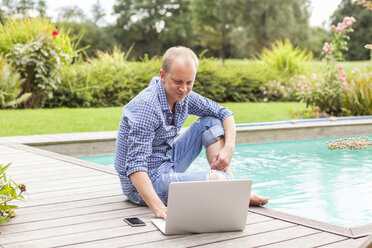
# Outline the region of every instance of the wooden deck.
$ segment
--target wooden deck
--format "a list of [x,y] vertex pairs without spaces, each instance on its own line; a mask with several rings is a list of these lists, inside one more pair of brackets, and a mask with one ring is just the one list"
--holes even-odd
[[[5,224],[0,225],[0,247],[105,247],[196,247],[304,247],[359,247],[367,238],[364,234],[356,238],[350,237],[341,233],[326,231],[283,218],[277,218],[269,215],[264,208],[251,208],[248,215],[246,229],[242,232],[215,233],[187,235],[164,236],[154,227],[150,221],[154,216],[149,208],[136,206],[128,201],[122,196],[118,178],[112,168],[106,168],[59,154],[19,144],[12,144],[3,142],[0,146],[0,163],[5,164],[13,162],[6,174],[18,183],[24,183],[27,187],[26,202],[18,202],[17,216]],[[131,216],[138,216],[146,222],[147,226],[133,228],[124,223],[122,219]]]

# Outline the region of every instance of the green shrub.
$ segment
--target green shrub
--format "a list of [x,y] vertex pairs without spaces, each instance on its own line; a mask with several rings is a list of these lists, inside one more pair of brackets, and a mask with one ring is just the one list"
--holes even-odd
[[205,97],[212,99],[218,102],[223,102],[226,97],[226,86],[227,82],[222,73],[220,73],[219,68],[221,66],[213,66],[207,59],[201,59],[200,63],[196,77],[194,86],[193,90],[198,93]]
[[310,103],[311,105],[319,107],[321,112],[336,116],[342,115],[344,109],[345,85],[346,84],[334,77],[335,73],[327,70],[325,74],[314,75],[310,78],[305,79],[306,84],[304,88],[298,92],[300,98],[303,102],[310,98]]
[[274,43],[270,49],[265,48],[262,52],[260,57],[262,61],[263,68],[270,77],[271,80],[286,80],[290,78],[295,75],[304,74],[306,70],[306,63],[312,59],[312,55],[305,50],[301,50],[300,48],[294,47],[287,38],[284,42],[279,40]]
[[61,49],[54,44],[54,38],[47,34],[43,34],[35,40],[32,40],[25,44],[16,44],[7,55],[8,60],[15,66],[20,73],[23,79],[25,79],[24,88],[24,92],[32,94],[31,99],[25,103],[25,108],[31,108],[40,107],[45,97],[52,98],[52,90],[55,89],[60,81],[58,72],[61,68],[61,63],[67,63],[69,58],[67,54],[62,53]]
[[319,107],[322,112],[336,116],[345,114],[346,111],[345,100],[347,85],[346,73],[341,66],[336,67],[336,60],[343,60],[343,52],[348,50],[347,46],[349,38],[348,33],[353,32],[352,26],[355,21],[354,17],[345,17],[343,23],[338,23],[338,26],[333,25],[331,26],[332,32],[332,42],[326,42],[323,47],[323,54],[326,64],[324,72],[320,75],[320,79],[310,84],[310,86],[305,93],[301,93],[303,99],[310,99],[312,105]]
[[31,95],[30,93],[26,93],[21,95],[22,91],[22,86],[23,81],[19,73],[14,70],[11,65],[7,64],[5,59],[0,55],[0,108],[15,107],[27,100],[28,100]]
[[10,218],[14,217],[15,215],[14,209],[18,208],[17,207],[16,205],[8,205],[8,201],[9,202],[13,200],[24,200],[24,197],[21,195],[26,189],[25,185],[22,184],[18,185],[13,181],[8,179],[6,176],[5,172],[6,170],[11,164],[4,166],[0,163],[0,224],[7,222]]
[[63,68],[62,73],[61,85],[54,91],[54,98],[46,101],[44,107],[60,107],[64,106],[71,107],[99,107],[120,106],[128,102],[143,89],[146,87],[154,75],[158,75],[161,62],[158,58],[149,60],[146,58],[141,62],[133,62],[127,63],[126,58],[127,54],[123,53],[119,49],[115,49],[112,53],[97,52],[97,58],[90,59],[86,62],[70,65]]
[[264,102],[273,101],[296,101],[300,100],[299,93],[305,89],[309,83],[307,77],[303,75],[296,75],[289,79],[288,83],[285,84],[279,81],[275,80],[269,81],[263,86],[259,88],[264,98],[263,100]]
[[[159,75],[159,71],[161,67],[161,58],[154,58],[150,60],[146,57],[140,62],[130,62],[126,61],[126,54],[116,49],[111,53],[106,53],[98,52],[97,57],[81,63],[65,66],[62,71],[61,85],[53,92],[54,97],[46,101],[44,107],[98,107],[121,106],[127,103],[149,84],[153,77]],[[195,83],[194,90],[204,96],[219,102],[236,101],[258,101],[262,98],[258,87],[263,84],[260,76],[262,77],[255,66],[248,66],[253,69],[247,70],[247,66],[234,66],[225,67],[219,64],[214,64],[212,59],[201,59],[199,68]]]
[[260,72],[258,65],[251,65],[249,66],[243,66],[245,67],[237,66],[225,67],[220,70],[220,77],[225,80],[225,93],[226,97],[222,102],[245,102],[250,101],[254,102],[263,100],[260,94],[259,88],[266,80],[265,75]]
[[350,115],[372,115],[372,72],[366,73],[362,73],[358,70],[354,70],[352,74],[348,79],[347,89],[345,92],[346,95],[345,100],[345,112]]
[[[35,40],[40,34],[49,33],[56,29],[49,19],[45,18],[32,18],[26,17],[21,19],[7,18],[4,24],[0,24],[0,53],[4,55],[10,52],[10,50],[14,45],[19,44],[25,44],[32,40]],[[68,54],[71,61],[77,53],[76,48],[76,44],[73,43],[74,38],[70,38],[69,33],[62,30],[58,30],[58,39],[55,39],[54,42],[61,50],[64,54]]]
[[13,19],[9,18],[4,24],[0,25],[0,53],[8,58],[8,62],[15,66],[25,81],[23,85],[23,93],[32,93],[30,99],[23,106],[33,108],[42,106],[46,97],[52,97],[52,90],[57,87],[59,80],[59,72],[61,64],[68,64],[72,62],[77,52],[74,48],[71,38],[61,30],[57,31],[48,19],[38,18],[33,18]]

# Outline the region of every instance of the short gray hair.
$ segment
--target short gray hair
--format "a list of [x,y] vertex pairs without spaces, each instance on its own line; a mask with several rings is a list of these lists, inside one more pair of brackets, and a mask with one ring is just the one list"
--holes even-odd
[[189,59],[194,64],[195,68],[196,72],[197,71],[199,64],[198,58],[197,57],[195,53],[189,48],[181,46],[175,46],[177,47],[172,47],[168,49],[165,53],[163,57],[162,64],[162,70],[165,74],[169,72],[171,66],[175,58],[182,56],[185,58]]

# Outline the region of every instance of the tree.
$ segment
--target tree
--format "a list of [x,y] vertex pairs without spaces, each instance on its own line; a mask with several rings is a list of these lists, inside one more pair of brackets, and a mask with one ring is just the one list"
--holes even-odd
[[96,2],[92,7],[91,11],[93,16],[93,20],[91,21],[97,25],[100,20],[106,15],[105,12],[105,11],[102,7],[99,0],[96,1]]
[[305,48],[311,52],[312,52],[314,58],[320,59],[323,51],[322,48],[324,44],[329,38],[328,31],[321,27],[312,27],[310,31],[310,35],[309,39],[304,41]]
[[352,0],[343,0],[342,1],[336,10],[331,17],[332,24],[336,24],[342,21],[345,16],[352,16],[356,19],[356,23],[353,25],[354,31],[350,36],[349,46],[349,50],[345,54],[345,60],[368,60],[370,55],[369,50],[364,48],[364,45],[371,42],[372,38],[372,12],[360,5],[355,4]]
[[219,51],[219,57],[224,61],[226,54],[226,50],[229,44],[229,36],[234,27],[236,27],[239,16],[241,13],[240,0],[217,0],[213,1],[197,0],[192,0],[190,6],[193,17],[193,24],[196,30],[199,41],[201,46],[210,49]]
[[5,21],[6,16],[5,9],[4,11],[1,7],[0,10],[0,24],[2,24],[3,25]]
[[83,10],[77,6],[76,5],[74,6],[62,7],[59,11],[58,17],[58,21],[61,22],[65,21],[66,22],[81,22],[85,20],[85,15]]
[[[124,48],[128,48],[132,45],[135,45],[132,53],[137,57],[142,57],[145,52],[152,57],[156,55],[161,55],[164,49],[163,44],[173,43],[165,40],[166,39],[170,38],[174,41],[179,41],[179,38],[175,38],[175,34],[181,34],[181,37],[185,37],[189,31],[185,31],[185,25],[189,25],[189,23],[183,23],[179,20],[189,20],[180,15],[186,14],[187,5],[188,1],[176,0],[118,0],[114,6],[114,11],[118,16],[117,23],[118,31],[116,39],[120,41]],[[171,20],[175,20],[180,17],[178,21],[172,24]]]
[[40,17],[45,17],[46,15],[47,5],[45,1],[43,0],[39,0],[37,3],[36,7],[36,11],[38,12]]
[[251,56],[260,53],[264,47],[269,47],[275,40],[289,38],[295,46],[298,46],[304,49],[304,42],[309,38],[310,32],[310,28],[308,22],[310,15],[309,8],[310,4],[310,0],[284,0],[280,1],[262,0],[247,0],[240,7],[242,13],[238,28],[233,30],[232,35],[233,55],[242,57]]
[[10,15],[15,15],[28,16],[32,11],[36,11],[41,17],[45,17],[47,6],[45,0],[38,0],[37,2],[34,0],[2,0],[2,7],[0,11],[0,13],[1,11],[3,16],[7,14]]
[[58,29],[68,30],[71,37],[76,37],[79,41],[76,49],[83,49],[83,54],[89,57],[94,57],[97,50],[106,51],[111,49],[112,50],[114,46],[115,40],[113,35],[116,31],[114,26],[107,26],[101,27],[89,21],[83,22],[60,22],[56,23]]
[[166,13],[164,19],[164,29],[160,33],[160,38],[163,44],[163,47],[166,48],[177,45],[181,45],[189,47],[193,47],[197,44],[195,41],[195,33],[193,32],[193,28],[191,24],[192,20],[191,12],[189,6],[191,0],[184,0],[180,1],[174,1],[174,7],[171,12]]
[[32,0],[19,0],[19,1],[16,7],[16,12],[19,14],[26,15],[28,11],[33,10],[34,8],[35,2]]

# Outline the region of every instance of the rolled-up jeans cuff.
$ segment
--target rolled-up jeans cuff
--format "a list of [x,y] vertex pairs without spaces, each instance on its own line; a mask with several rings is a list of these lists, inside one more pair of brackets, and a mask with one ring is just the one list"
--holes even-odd
[[221,136],[225,135],[224,134],[224,130],[222,126],[218,125],[214,126],[213,126],[207,130],[203,133],[202,142],[203,146],[206,148],[211,144],[212,144],[219,140]]

